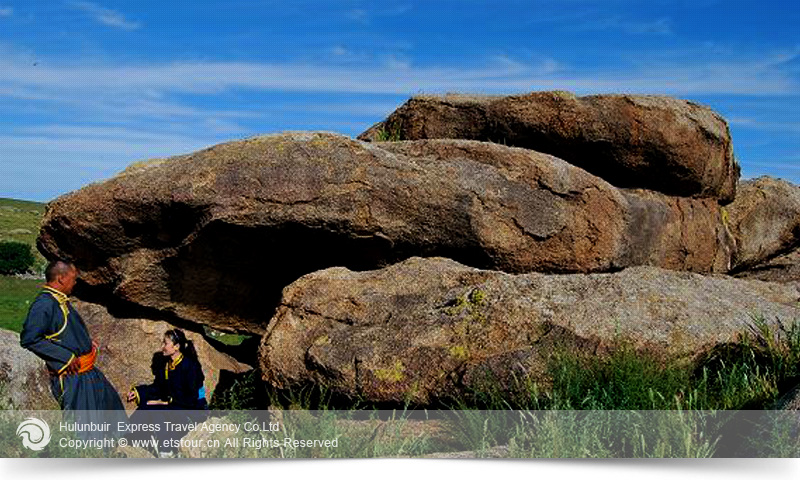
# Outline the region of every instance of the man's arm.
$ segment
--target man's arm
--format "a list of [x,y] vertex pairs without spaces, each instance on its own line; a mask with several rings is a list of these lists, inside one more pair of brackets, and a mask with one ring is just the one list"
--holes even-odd
[[[20,343],[22,347],[31,351],[44,360],[51,370],[62,373],[68,370],[70,363],[76,365],[75,356],[71,351],[54,341],[45,337],[55,332],[53,328],[55,323],[60,327],[64,320],[60,311],[55,303],[37,299],[31,307],[20,335]],[[54,323],[54,318],[57,312],[59,316]]]

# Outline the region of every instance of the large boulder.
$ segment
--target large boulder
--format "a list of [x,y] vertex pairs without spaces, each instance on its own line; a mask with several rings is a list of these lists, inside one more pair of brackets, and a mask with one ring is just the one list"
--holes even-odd
[[[525,248],[523,253],[536,258],[533,268],[500,268],[505,271],[517,273],[532,271],[547,272],[587,272],[612,270],[637,265],[651,265],[674,270],[701,272],[728,272],[734,241],[714,200],[673,197],[643,189],[615,189],[594,176],[591,184],[573,170],[567,169],[559,159],[523,149],[502,147],[492,143],[452,140],[384,142],[379,144],[381,148],[419,161],[442,162],[476,162],[495,167],[510,179],[523,182],[532,189],[544,189],[563,199],[573,200],[570,205],[577,213],[567,223],[567,231]],[[532,209],[528,217],[518,216],[513,220],[525,227],[551,219],[553,215],[547,203],[558,204],[551,196],[540,200],[532,195],[529,199]],[[606,265],[585,265],[588,258],[597,257],[598,247],[609,241],[616,241],[612,261]],[[544,258],[561,257],[581,259],[582,267],[541,263]],[[507,208],[515,208],[501,198],[498,203]],[[490,223],[486,234],[499,229]],[[565,238],[565,242],[553,242],[554,238]],[[528,228],[528,234],[536,230]]]
[[730,252],[719,208],[711,199],[674,198],[647,191],[623,191],[555,157],[521,149],[470,141],[443,140],[379,146],[332,134],[298,133],[255,138],[223,144],[189,155],[135,165],[116,177],[58,198],[48,205],[37,244],[47,258],[71,257],[83,272],[77,295],[137,315],[156,313],[225,330],[263,333],[283,288],[304,274],[337,265],[359,270],[379,268],[413,256],[445,256],[471,266],[514,272],[581,272],[606,271],[642,264],[700,272],[727,271]]
[[564,92],[538,92],[523,95],[503,96],[448,95],[442,96],[421,95],[412,98],[387,118],[360,135],[358,139],[370,141],[394,139],[411,140],[442,138],[455,138],[488,141],[526,148],[554,155],[603,178],[618,187],[651,189],[672,195],[715,198],[724,204],[733,200],[740,168],[735,160],[728,126],[724,119],[708,108],[688,101],[662,96],[630,95],[596,95],[580,97]]
[[21,347],[19,335],[11,331],[0,329],[0,409],[35,410],[56,410],[60,408],[53,395],[50,388],[50,379],[43,361],[31,352]]
[[[100,344],[100,350],[96,364],[123,398],[132,386],[153,383],[151,365],[154,353],[160,352],[163,336],[166,331],[175,327],[166,322],[132,318],[118,319],[109,314],[105,307],[86,302],[76,301],[74,305],[84,321],[93,339]],[[229,356],[216,350],[199,333],[184,330],[188,339],[193,342],[205,377],[204,386],[207,400],[209,401],[221,379],[227,376],[232,378],[252,368],[239,362]],[[123,402],[129,411],[135,409],[135,404]]]
[[413,258],[377,271],[353,272],[344,268],[332,268],[304,276],[284,290],[283,300],[261,344],[261,367],[264,380],[278,388],[294,388],[317,383],[335,394],[377,403],[427,405],[459,399],[488,376],[505,386],[510,378],[530,377],[545,390],[548,384],[548,360],[559,348],[602,356],[621,341],[665,359],[696,361],[720,345],[735,343],[753,324],[753,315],[763,315],[768,322],[800,319],[800,292],[794,287],[771,283],[664,270],[652,267],[633,267],[617,273],[552,275],[534,273],[517,275],[465,267],[452,260],[440,258]]
[[786,181],[765,176],[757,179],[745,181],[740,183],[736,200],[726,207],[728,224],[736,242],[732,263],[733,268],[739,271],[752,268],[800,246],[800,187]]

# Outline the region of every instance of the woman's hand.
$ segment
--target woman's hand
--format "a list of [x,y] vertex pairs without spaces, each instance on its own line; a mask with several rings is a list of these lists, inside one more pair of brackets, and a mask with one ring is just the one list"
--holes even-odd
[[151,400],[147,402],[147,405],[168,405],[168,402],[160,400]]
[[127,402],[132,402],[135,400],[136,396],[133,390],[129,391],[126,398]]

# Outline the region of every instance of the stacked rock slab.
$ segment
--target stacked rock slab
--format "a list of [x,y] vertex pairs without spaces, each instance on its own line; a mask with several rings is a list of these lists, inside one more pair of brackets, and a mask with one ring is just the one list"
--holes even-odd
[[261,345],[261,366],[265,381],[290,390],[313,382],[346,397],[377,403],[427,405],[458,399],[487,379],[507,387],[512,377],[533,379],[545,391],[549,383],[548,362],[560,348],[601,356],[622,339],[640,351],[648,351],[663,358],[694,360],[720,344],[739,341],[739,335],[753,325],[753,316],[762,316],[770,322],[800,319],[797,289],[792,286],[636,266],[614,274],[518,275],[469,268],[445,258],[413,258],[378,271],[353,272],[343,268],[334,268],[307,275],[285,289],[281,305]]
[[300,133],[261,137],[219,145],[190,155],[138,165],[111,179],[63,196],[48,205],[37,244],[47,258],[72,258],[83,272],[79,295],[119,309],[136,306],[137,315],[154,313],[227,330],[263,333],[283,288],[304,274],[334,266],[362,270],[380,268],[413,256],[443,256],[474,267],[517,273],[536,271],[552,273],[613,271],[639,264],[705,273],[728,271],[731,243],[715,200],[671,197],[651,191],[623,190],[557,158],[528,150],[475,141],[443,140],[376,145],[333,134]]
[[774,267],[781,270],[785,270],[779,265],[787,263],[791,264],[792,258],[789,253],[800,246],[800,187],[783,180],[767,177],[740,182],[736,200],[726,207],[728,224],[736,242],[735,254],[732,260],[733,268],[739,272],[754,268],[762,271],[774,269],[763,265],[762,269],[757,266],[767,263],[775,257],[784,256],[783,260],[778,260]]
[[714,198],[724,204],[733,200],[740,168],[734,158],[729,130],[725,120],[708,108],[688,101],[662,96],[628,95],[597,95],[580,97],[564,92],[538,92],[523,95],[503,96],[446,95],[414,97],[387,118],[359,136],[361,140],[373,141],[389,139],[408,140],[451,138],[488,141],[530,149],[559,157],[596,175],[619,187],[644,188],[678,196]]

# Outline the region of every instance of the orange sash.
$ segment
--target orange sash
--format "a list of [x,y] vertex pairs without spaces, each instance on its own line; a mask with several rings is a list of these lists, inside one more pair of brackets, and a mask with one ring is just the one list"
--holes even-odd
[[88,353],[78,357],[75,359],[78,363],[79,367],[78,373],[84,373],[90,371],[94,366],[95,361],[97,356],[97,349],[93,346],[92,350]]
[[[97,348],[93,346],[92,350],[88,353],[76,358],[72,361],[77,362],[79,374],[85,373],[93,369],[94,365],[98,352]],[[63,368],[61,372],[50,371],[51,376],[60,376],[67,375]]]

